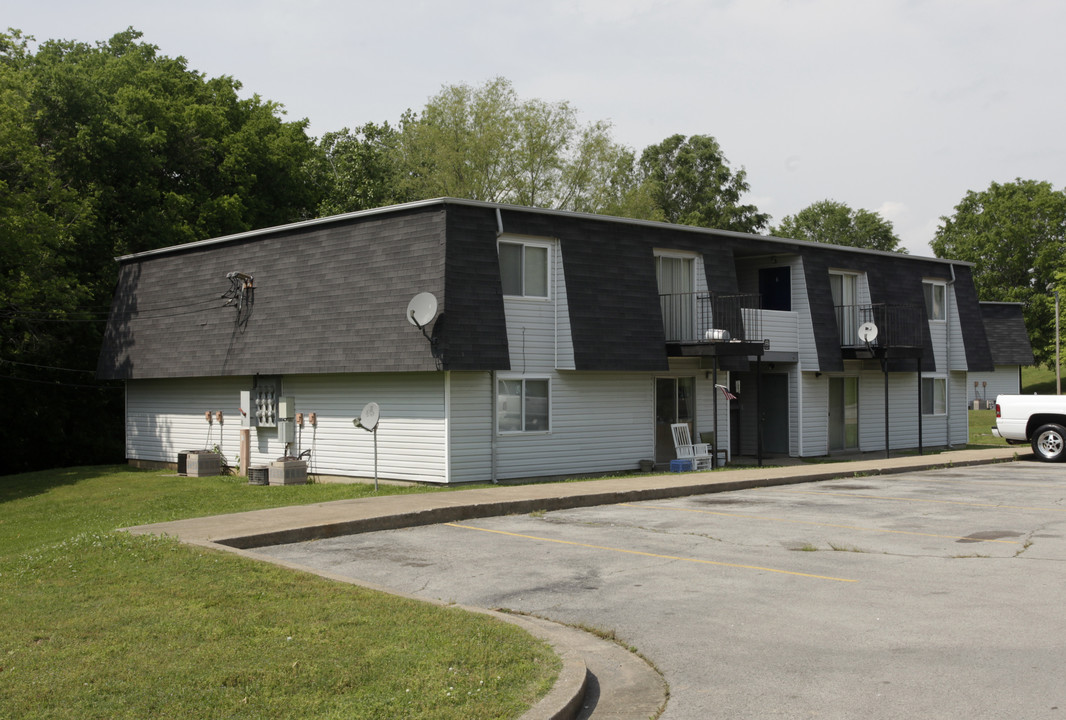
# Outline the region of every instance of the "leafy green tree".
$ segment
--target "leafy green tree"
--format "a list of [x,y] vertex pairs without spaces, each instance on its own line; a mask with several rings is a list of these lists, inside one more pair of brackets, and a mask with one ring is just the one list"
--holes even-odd
[[667,222],[751,233],[762,231],[767,227],[769,215],[758,211],[756,206],[742,203],[741,198],[750,190],[744,169],[732,170],[718,142],[712,136],[696,135],[688,137],[677,134],[644,149],[639,162],[639,179],[656,210],[657,218]]
[[827,199],[812,204],[794,215],[786,216],[777,227],[772,230],[772,234],[782,237],[839,245],[905,253],[906,249],[901,247],[901,240],[895,235],[892,223],[878,214],[864,209],[853,210],[845,204]]
[[348,128],[324,134],[318,144],[319,155],[310,164],[313,183],[320,188],[323,198],[318,207],[318,215],[329,215],[379,207],[404,202],[411,199],[404,194],[404,181],[399,132],[386,122],[380,125],[368,123],[353,131]]
[[446,196],[570,210],[599,211],[609,199],[608,184],[615,180],[628,150],[611,140],[609,123],[579,124],[576,110],[567,102],[552,103],[538,99],[521,101],[509,81],[498,77],[476,88],[464,84],[445,86],[439,94],[430,99],[420,114],[409,112],[401,119],[400,142],[405,186],[401,194],[412,199]]
[[185,59],[161,56],[155,46],[138,42],[141,34],[130,28],[97,45],[51,40],[32,49],[33,38],[14,30],[0,36],[0,320],[4,341],[0,347],[0,446],[5,447],[4,471],[122,458],[122,388],[99,386],[92,378],[117,269],[114,256],[300,219],[313,214],[319,198],[306,170],[316,148],[305,132],[306,121],[283,122],[280,106],[257,97],[239,98],[240,83],[229,77],[209,79],[187,68]]
[[1054,366],[1054,300],[1049,288],[1066,290],[1056,284],[1059,272],[1066,270],[1066,192],[1054,189],[1050,183],[1017,178],[1014,182],[1000,184],[993,182],[984,192],[969,191],[956,207],[953,215],[943,217],[931,246],[937,257],[957,259],[974,263],[973,276],[980,300],[1020,302],[1025,303],[1024,316],[1037,362]]

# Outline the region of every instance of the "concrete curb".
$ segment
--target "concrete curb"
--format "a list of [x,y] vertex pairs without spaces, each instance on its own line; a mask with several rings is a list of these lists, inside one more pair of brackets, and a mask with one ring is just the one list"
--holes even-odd
[[[586,702],[590,679],[597,684],[597,707],[604,706],[609,717],[619,720],[644,720],[655,715],[665,704],[667,696],[666,683],[659,673],[638,656],[623,647],[582,630],[537,617],[451,603],[420,597],[346,576],[249,551],[208,542],[195,542],[191,544],[239,555],[252,560],[266,562],[300,572],[305,572],[329,579],[420,602],[482,614],[517,626],[549,645],[564,664],[550,691],[521,716],[519,720],[573,720],[588,708]],[[609,688],[615,697],[604,699],[599,697],[599,687]],[[590,667],[585,657],[591,657],[595,660]],[[624,682],[625,687],[616,687]]]

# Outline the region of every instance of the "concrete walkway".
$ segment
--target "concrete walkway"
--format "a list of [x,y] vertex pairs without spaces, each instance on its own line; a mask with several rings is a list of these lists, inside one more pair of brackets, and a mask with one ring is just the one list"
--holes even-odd
[[[492,487],[456,491],[353,499],[184,520],[127,528],[134,534],[170,535],[188,543],[216,548],[274,562],[253,552],[258,547],[366,532],[495,516],[669,498],[845,477],[910,472],[948,466],[953,467],[1011,461],[1026,449],[1006,448],[955,451],[934,455],[721,470],[710,472],[635,476],[599,480]],[[517,623],[553,645],[565,664],[554,689],[523,718],[649,718],[665,704],[667,688],[661,676],[635,655],[589,633],[536,619],[492,612],[501,619]]]

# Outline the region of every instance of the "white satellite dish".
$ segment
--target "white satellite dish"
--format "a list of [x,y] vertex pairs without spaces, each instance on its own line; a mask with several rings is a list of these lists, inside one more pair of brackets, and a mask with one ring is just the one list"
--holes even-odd
[[860,338],[864,343],[869,344],[873,342],[878,336],[878,327],[872,322],[865,322],[858,329],[858,334]]
[[421,328],[429,324],[436,315],[438,306],[437,300],[433,294],[428,292],[423,292],[414,296],[407,306],[407,318],[409,322],[417,327]]
[[380,414],[380,410],[379,405],[375,402],[371,402],[366,404],[362,410],[357,424],[364,429],[370,431],[374,430],[378,422]]

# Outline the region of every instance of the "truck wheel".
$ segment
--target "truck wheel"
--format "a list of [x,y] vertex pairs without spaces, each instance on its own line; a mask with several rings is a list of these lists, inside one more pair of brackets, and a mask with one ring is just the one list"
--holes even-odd
[[1038,428],[1032,439],[1031,444],[1033,450],[1038,459],[1045,461],[1055,462],[1063,460],[1066,454],[1066,429],[1057,424],[1047,424]]

